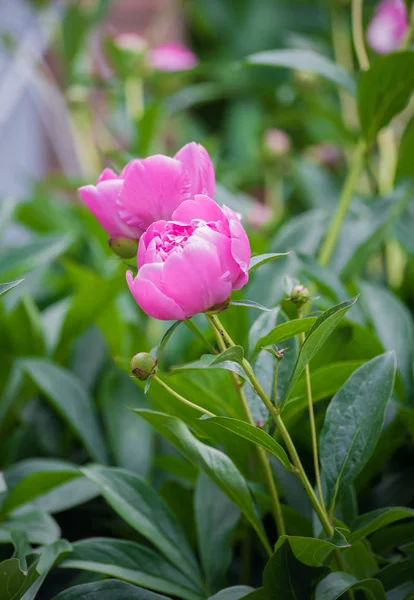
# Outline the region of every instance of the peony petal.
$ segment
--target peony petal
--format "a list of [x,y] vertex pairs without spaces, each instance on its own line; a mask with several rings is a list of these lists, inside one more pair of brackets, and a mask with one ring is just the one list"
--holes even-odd
[[96,186],[89,185],[79,188],[78,192],[85,203],[101,225],[108,233],[112,237],[126,237],[132,239],[138,239],[142,231],[138,229],[131,227],[124,223],[118,214],[116,201],[122,186],[122,181],[118,179],[109,179],[103,181]]
[[148,228],[141,237],[139,242],[137,258],[138,263],[138,268],[149,262],[153,262],[155,258],[147,257],[147,249],[150,245],[154,238],[158,237],[165,229],[166,221],[162,220],[161,221],[157,221],[148,227]]
[[198,60],[195,54],[185,46],[179,43],[166,43],[151,49],[148,54],[148,63],[154,68],[160,71],[166,71],[171,72],[190,69],[197,65]]
[[120,194],[117,201],[120,216],[127,223],[145,230],[155,221],[162,219],[170,219],[174,211],[182,202],[190,199],[190,186],[188,177],[182,164],[178,161],[162,155],[155,155],[145,159],[131,161],[123,171],[124,181]]
[[141,275],[142,270],[141,268],[134,280],[131,270],[127,272],[126,277],[129,288],[136,302],[145,313],[154,318],[161,320],[183,320],[185,316],[181,308],[170,298],[161,292],[151,279],[148,279]]
[[98,184],[104,181],[116,179],[119,179],[119,177],[112,169],[106,168],[100,175],[98,178],[97,182]]
[[176,301],[183,310],[187,318],[204,311],[215,305],[223,302],[230,296],[232,287],[230,271],[223,269],[217,250],[215,246],[196,236],[192,236],[185,245],[182,251],[170,254],[163,267],[163,291]]
[[203,220],[207,222],[212,221],[227,221],[225,214],[215,201],[205,195],[196,195],[193,200],[182,203],[174,212],[172,216],[172,220],[180,222],[189,223],[193,220]]
[[191,186],[191,196],[198,194],[205,194],[213,198],[215,193],[215,177],[214,168],[207,150],[200,144],[192,142],[180,149],[174,158],[183,164],[189,177]]
[[234,289],[239,289],[247,283],[248,279],[248,271],[251,255],[250,243],[246,232],[243,227],[236,213],[227,207],[223,207],[223,211],[229,220],[231,240],[231,250],[233,257],[239,266],[240,270],[239,276],[233,283]]
[[404,0],[383,0],[378,6],[367,30],[367,40],[369,45],[379,54],[387,54],[400,48],[409,27],[409,21],[406,6]]

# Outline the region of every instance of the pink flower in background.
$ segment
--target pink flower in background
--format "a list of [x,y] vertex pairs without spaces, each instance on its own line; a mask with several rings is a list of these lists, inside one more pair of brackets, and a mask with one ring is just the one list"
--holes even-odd
[[198,63],[198,58],[193,52],[181,43],[176,42],[163,44],[151,49],[148,55],[148,63],[155,69],[159,71],[172,72],[193,69]]
[[258,229],[270,221],[272,217],[272,209],[267,205],[256,201],[249,211],[247,217],[247,221],[250,227],[254,229]]
[[265,148],[268,153],[275,157],[282,156],[288,153],[291,148],[291,144],[289,136],[283,131],[279,129],[275,128],[271,128],[266,131],[264,137]]
[[406,6],[404,0],[383,0],[378,6],[367,30],[367,39],[371,48],[380,54],[387,54],[399,49],[407,32],[408,26],[408,18]]
[[174,211],[182,202],[192,199],[195,194],[205,193],[214,197],[215,189],[214,169],[207,151],[199,144],[193,142],[183,147],[173,158],[162,155],[156,155],[143,159],[135,159],[129,162],[119,176],[109,169],[105,169],[99,178],[96,186],[88,185],[80,188],[79,193],[84,202],[111,237],[124,237],[137,240],[153,222],[162,219],[170,219]]
[[146,52],[148,49],[148,44],[144,37],[136,33],[121,33],[116,35],[113,39],[114,42],[117,47],[123,50],[127,50],[131,52],[135,52],[140,54]]
[[170,222],[162,220],[152,224],[141,238],[138,250],[138,275],[134,278],[131,271],[127,271],[127,282],[137,303],[149,316],[162,320],[182,320],[209,309],[226,301],[231,293],[232,289],[239,289],[247,283],[250,258],[250,244],[246,233],[236,213],[226,207],[221,208],[206,195],[196,195],[195,199],[183,203],[174,213]]

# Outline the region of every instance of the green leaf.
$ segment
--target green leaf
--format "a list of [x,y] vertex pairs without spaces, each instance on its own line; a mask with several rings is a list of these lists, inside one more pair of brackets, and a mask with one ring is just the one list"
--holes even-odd
[[172,372],[179,372],[188,370],[211,369],[224,369],[236,373],[242,378],[246,378],[246,374],[240,365],[243,359],[244,353],[242,346],[232,346],[218,355],[212,354],[205,354],[198,360],[186,364],[173,367]]
[[265,307],[262,305],[254,301],[246,300],[241,300],[237,301],[232,301],[230,302],[230,306],[238,306],[250,308],[254,308],[264,312],[272,312],[279,309],[279,307],[269,308]]
[[302,319],[294,319],[278,325],[272,329],[258,340],[252,354],[254,355],[262,348],[273,344],[277,344],[296,336],[301,333],[305,332],[315,326],[317,319],[316,317],[306,317]]
[[361,300],[362,307],[367,313],[374,327],[375,331],[385,350],[394,350],[396,355],[398,369],[403,381],[407,399],[411,398],[414,387],[412,366],[414,359],[414,322],[409,310],[391,291],[367,282],[360,282]]
[[199,600],[203,598],[202,591],[195,585],[191,574],[187,577],[153,550],[137,543],[129,541],[106,538],[94,538],[80,541],[73,544],[73,550],[59,566],[63,568],[80,569],[100,573],[106,576],[113,577],[141,586],[176,596],[185,600]]
[[36,580],[39,576],[34,568],[32,568],[27,572],[21,570],[19,561],[17,558],[13,558],[0,563],[0,600],[21,600],[24,594]]
[[232,535],[240,516],[240,512],[229,499],[204,473],[200,473],[196,485],[194,502],[195,518],[199,553],[204,574],[206,590],[211,593],[221,589],[225,583],[225,577],[232,559]]
[[54,519],[49,515],[40,511],[30,511],[10,518],[0,523],[0,543],[11,543],[11,532],[22,531],[26,533],[30,543],[38,545],[50,544],[57,540],[60,536],[60,530],[58,525]]
[[168,329],[163,336],[159,344],[153,348],[150,352],[154,358],[159,359],[163,350],[174,332],[177,328],[183,321],[176,321]]
[[209,598],[208,600],[239,600],[243,597],[250,592],[254,591],[254,588],[248,586],[242,585],[230,587],[221,590]]
[[249,274],[255,270],[261,266],[280,257],[286,256],[290,253],[266,253],[268,254],[263,254],[251,257],[249,268]]
[[374,140],[378,131],[388,124],[394,116],[400,113],[406,106],[414,90],[414,51],[404,51],[377,58],[371,68],[361,74],[358,86],[358,109],[362,130],[368,143]]
[[393,389],[395,372],[395,358],[393,353],[386,353],[371,360],[355,371],[331,401],[326,413],[325,422],[320,435],[320,458],[327,489],[327,505],[331,511],[344,489],[351,484],[371,455],[380,436],[384,420],[385,410]]
[[290,536],[284,535],[279,537],[275,547],[276,552],[285,542],[289,544],[292,551],[297,560],[310,567],[320,567],[324,565],[327,559],[335,549],[349,547],[350,545],[340,531],[336,530],[333,539],[329,541],[324,539],[296,536]]
[[414,510],[409,508],[401,507],[388,507],[375,510],[360,516],[352,523],[349,539],[352,542],[363,539],[372,533],[390,524],[403,519],[414,518]]
[[197,584],[201,586],[201,578],[198,566],[184,533],[175,516],[153,488],[146,483],[144,479],[123,469],[100,466],[97,465],[83,468],[82,473],[97,485],[102,495],[111,507],[133,528],[149,540],[177,567],[185,574],[192,574]]
[[110,580],[101,581],[75,586],[68,589],[55,596],[52,600],[144,600],[170,600],[166,597],[121,581],[114,580]]
[[29,272],[52,261],[65,252],[69,246],[71,240],[69,236],[65,236],[61,235],[44,235],[25,245],[17,247],[0,248],[0,273],[2,278],[10,274],[16,276]]
[[336,572],[328,575],[326,578],[319,582],[316,588],[315,600],[335,600],[340,598],[349,590],[360,590],[364,591],[366,597],[370,600],[386,600],[384,589],[380,581],[376,579],[367,579],[359,581],[353,575],[342,572]]
[[210,417],[200,420],[200,423],[212,423],[243,438],[264,449],[276,457],[283,465],[286,469],[291,470],[291,464],[283,447],[279,444],[267,433],[262,429],[261,429],[241,420],[228,417],[216,416],[218,417]]
[[343,88],[352,95],[355,95],[355,83],[352,77],[344,68],[339,65],[334,63],[324,56],[317,53],[309,49],[304,50],[298,49],[285,49],[281,50],[270,50],[251,55],[245,59],[248,64],[267,66],[293,68],[301,71],[314,73],[322,76],[339,86]]
[[234,503],[241,511],[253,527],[264,544],[268,544],[261,524],[259,520],[246,482],[230,458],[220,451],[205,444],[196,439],[185,424],[177,418],[162,413],[136,408],[135,412],[147,421],[193,464],[210,477],[213,481]]
[[14,553],[13,557],[17,558],[20,564],[20,568],[24,571],[28,571],[27,562],[27,557],[32,551],[26,532],[19,530],[11,532],[11,541],[14,547]]
[[105,463],[107,459],[107,452],[97,417],[93,401],[81,380],[68,371],[46,360],[34,359],[23,359],[19,364],[27,373],[49,400],[54,408],[66,421],[81,441],[93,459]]
[[357,301],[357,297],[341,303],[326,311],[317,319],[309,333],[301,349],[287,389],[284,398],[286,400],[290,394],[296,382],[299,378],[306,366],[321,347],[346,313]]
[[6,283],[0,284],[0,296],[6,293],[15,287],[23,281],[23,279],[19,279],[21,280],[18,280]]

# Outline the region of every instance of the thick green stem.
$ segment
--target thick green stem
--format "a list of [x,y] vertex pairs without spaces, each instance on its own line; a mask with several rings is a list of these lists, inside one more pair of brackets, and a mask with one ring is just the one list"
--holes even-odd
[[351,205],[353,194],[358,183],[363,166],[364,155],[366,146],[364,141],[360,140],[357,145],[351,158],[350,169],[343,186],[336,211],[333,216],[319,254],[318,260],[321,265],[325,266],[329,263],[337,243],[342,225]]
[[[287,429],[280,415],[279,409],[275,408],[257,379],[248,361],[244,358],[242,365],[244,370],[256,393],[261,399],[272,416],[285,444],[287,448],[293,464],[312,505],[327,535],[332,538],[333,533],[333,529],[330,523],[324,507],[320,504],[301,462],[293,442]],[[232,339],[223,327],[216,314],[209,317],[216,328],[230,347],[235,345]]]
[[[278,535],[286,535],[286,529],[283,517],[279,496],[266,452],[262,447],[256,446],[257,452],[269,490],[272,504],[272,509],[277,529]],[[251,425],[256,426],[250,410],[246,397],[235,373],[231,373],[235,388],[239,396],[246,419]],[[212,326],[215,333],[220,350],[224,352],[227,348],[222,332],[222,326],[218,327],[212,315],[207,317]]]
[[352,0],[352,31],[354,47],[360,67],[364,70],[369,69],[369,59],[366,51],[364,39],[363,16],[363,0]]

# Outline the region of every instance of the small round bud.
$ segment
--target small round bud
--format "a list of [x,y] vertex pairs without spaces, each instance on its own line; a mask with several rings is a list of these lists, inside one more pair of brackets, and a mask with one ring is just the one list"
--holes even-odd
[[132,239],[120,237],[116,237],[108,239],[108,243],[111,249],[118,257],[126,259],[132,258],[136,256],[138,247],[138,241]]
[[275,128],[270,128],[265,133],[264,140],[265,150],[268,156],[273,158],[280,157],[284,156],[289,153],[291,148],[291,144],[289,136],[283,131]]
[[298,305],[302,305],[309,301],[311,296],[309,290],[304,286],[298,283],[292,290],[290,294],[290,300]]
[[280,361],[284,357],[284,353],[285,349],[276,349],[275,352],[275,357]]
[[142,381],[155,374],[157,369],[157,362],[151,354],[144,352],[135,354],[132,358],[130,364],[133,375],[137,378]]

